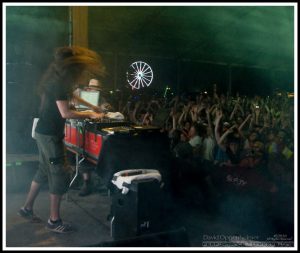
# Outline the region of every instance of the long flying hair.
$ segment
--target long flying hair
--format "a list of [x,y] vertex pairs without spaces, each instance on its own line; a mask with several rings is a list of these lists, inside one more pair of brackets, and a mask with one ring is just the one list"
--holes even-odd
[[87,75],[92,76],[96,78],[100,78],[105,76],[106,72],[100,56],[95,52],[89,49],[77,46],[72,46],[68,47],[60,47],[55,50],[54,59],[41,79],[39,85],[38,92],[41,96],[47,87],[52,84],[56,84],[63,85],[66,91],[71,95],[76,85],[83,75]]

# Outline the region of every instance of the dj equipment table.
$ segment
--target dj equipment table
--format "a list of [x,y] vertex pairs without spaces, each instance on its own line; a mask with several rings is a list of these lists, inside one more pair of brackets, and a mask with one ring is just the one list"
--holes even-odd
[[134,126],[128,122],[107,120],[96,121],[92,120],[67,120],[65,126],[65,137],[64,142],[67,149],[76,155],[76,173],[70,184],[70,187],[78,175],[79,166],[85,159],[94,164],[98,174],[109,184],[115,172],[128,169],[153,169],[164,170],[168,163],[167,159],[169,150],[168,138],[164,134],[160,133],[159,128],[153,127],[148,127]]

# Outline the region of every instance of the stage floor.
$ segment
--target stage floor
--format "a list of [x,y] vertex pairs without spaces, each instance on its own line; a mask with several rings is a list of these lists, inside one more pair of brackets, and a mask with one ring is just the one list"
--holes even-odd
[[[70,222],[74,225],[77,231],[70,234],[56,234],[45,229],[45,225],[49,214],[49,197],[47,189],[43,189],[37,199],[35,209],[36,214],[40,216],[44,221],[44,223],[36,224],[30,223],[17,215],[17,212],[24,202],[26,197],[27,192],[7,193],[6,198],[6,232],[4,240],[7,247],[85,247],[113,240],[110,234],[110,223],[107,219],[110,209],[110,198],[106,189],[98,189],[90,195],[85,197],[78,196],[79,188],[69,190],[68,195],[64,196],[61,206],[61,215],[63,220]],[[259,220],[251,226],[241,223],[247,214],[240,213],[238,217],[213,215],[208,211],[203,209],[202,203],[196,203],[189,198],[190,194],[170,200],[168,218],[171,224],[170,229],[177,229],[183,227],[186,229],[191,247],[224,246],[254,246],[253,242],[265,241],[265,237],[271,237],[279,233],[268,226],[268,223],[262,224]],[[230,236],[232,240],[227,240]]]
[[106,193],[97,193],[84,197],[78,197],[78,190],[70,190],[67,196],[65,195],[61,205],[61,215],[62,219],[71,223],[75,226],[76,232],[68,234],[56,234],[45,229],[45,225],[49,215],[49,195],[47,190],[43,190],[37,198],[35,209],[36,214],[45,221],[39,224],[34,224],[27,221],[17,215],[17,211],[24,202],[27,193],[11,193],[7,195],[6,206],[6,243],[7,247],[77,247],[89,245],[104,241],[111,240],[110,235],[110,223],[106,219],[109,209],[109,199]]

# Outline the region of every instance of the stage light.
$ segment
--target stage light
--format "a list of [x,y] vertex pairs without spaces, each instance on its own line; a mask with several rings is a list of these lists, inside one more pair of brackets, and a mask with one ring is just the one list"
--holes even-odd
[[164,94],[164,97],[166,97],[168,90],[172,89],[170,88],[167,86],[166,86]]

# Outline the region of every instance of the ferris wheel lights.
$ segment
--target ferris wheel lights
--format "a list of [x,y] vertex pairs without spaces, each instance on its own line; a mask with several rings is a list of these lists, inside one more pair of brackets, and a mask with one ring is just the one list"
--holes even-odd
[[130,68],[127,72],[127,81],[132,88],[132,90],[134,89],[138,89],[150,86],[151,83],[153,79],[153,72],[150,66],[146,63],[141,61],[137,61],[137,62],[132,63],[129,68]]

